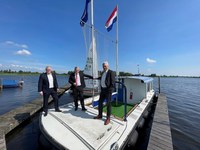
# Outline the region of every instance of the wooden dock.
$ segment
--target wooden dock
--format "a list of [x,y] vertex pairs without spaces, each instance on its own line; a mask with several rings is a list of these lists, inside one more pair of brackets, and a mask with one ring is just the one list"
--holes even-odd
[[3,132],[4,131],[0,131],[0,150],[6,150],[6,147],[5,136]]
[[[41,97],[28,103],[23,106],[17,108],[11,111],[0,116],[0,150],[6,150],[6,148],[5,135],[9,133],[11,131],[17,127],[21,124],[25,122],[26,120],[31,118],[33,115],[42,110],[43,104],[43,98]],[[59,96],[63,95],[65,91],[69,89],[70,88],[70,84],[67,85],[63,87],[59,88],[58,95]],[[49,102],[50,103],[54,100],[52,99],[50,99]]]
[[148,150],[173,150],[173,147],[171,133],[169,117],[168,111],[167,100],[166,96],[163,94],[159,94],[159,95],[156,108],[155,111],[152,127],[151,131],[150,136],[148,147]]

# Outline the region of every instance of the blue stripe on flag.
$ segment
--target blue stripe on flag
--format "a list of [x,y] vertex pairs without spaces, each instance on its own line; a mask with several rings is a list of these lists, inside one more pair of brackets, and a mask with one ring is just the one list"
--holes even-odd
[[81,18],[80,25],[83,26],[85,26],[83,25],[87,22],[88,18],[88,4],[90,1],[91,0],[86,0],[85,8]]

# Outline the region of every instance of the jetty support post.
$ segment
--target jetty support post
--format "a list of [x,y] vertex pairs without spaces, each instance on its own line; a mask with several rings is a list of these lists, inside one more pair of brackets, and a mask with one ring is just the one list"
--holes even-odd
[[158,76],[158,86],[159,94],[161,92],[160,85],[160,76]]

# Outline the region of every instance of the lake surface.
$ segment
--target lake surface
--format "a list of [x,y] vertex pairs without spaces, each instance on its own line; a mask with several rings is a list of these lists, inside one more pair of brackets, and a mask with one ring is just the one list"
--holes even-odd
[[[168,102],[169,116],[172,134],[172,137],[174,149],[183,150],[200,150],[200,78],[161,78],[161,92],[166,94]],[[154,81],[157,82],[157,80]]]
[[[4,76],[0,75],[0,79],[7,79],[19,81],[22,79],[23,79],[24,83],[23,88],[10,88],[4,89],[1,91],[0,92],[0,107],[1,105],[0,111],[0,115],[1,115],[17,107],[24,105],[24,104],[33,100],[40,97],[39,93],[37,92],[38,90],[38,83],[39,75],[31,75],[19,76],[21,75]],[[57,78],[59,87],[60,87],[68,83],[68,78],[69,77],[65,76],[58,75]]]
[[[161,92],[166,94],[168,102],[168,106],[172,135],[174,150],[200,150],[200,78],[161,78]],[[37,84],[39,76],[23,76],[24,82],[25,80],[24,86],[21,90],[20,88],[14,89],[4,89],[0,94],[0,114],[7,112],[32,100],[39,97],[37,90]],[[17,134],[13,135],[12,138],[7,139],[7,148],[11,150],[12,149],[17,147],[21,149],[28,150],[40,149],[40,144],[38,143],[39,133],[38,122],[38,118],[33,118],[32,122],[28,125],[20,129]],[[66,84],[69,79],[65,76],[57,76],[60,87],[61,86]],[[67,103],[73,99],[65,94],[61,99],[61,102]],[[19,76],[0,76],[0,78],[13,79],[19,80],[23,77]],[[157,78],[154,78],[154,85],[156,91],[158,89]]]

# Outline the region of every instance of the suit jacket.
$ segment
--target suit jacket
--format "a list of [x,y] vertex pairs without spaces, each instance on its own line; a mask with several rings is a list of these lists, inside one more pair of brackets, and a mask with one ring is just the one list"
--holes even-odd
[[[107,72],[105,82],[106,87],[110,90],[112,90],[115,86],[115,73],[111,70],[109,69]],[[103,74],[103,73],[102,71],[101,77],[97,78],[100,79],[101,79],[101,78]]]
[[[87,77],[91,79],[94,78],[92,76],[84,74],[83,72],[79,72],[80,80],[81,84],[81,88],[85,88],[85,84],[84,77]],[[71,85],[72,89],[76,87],[77,86],[74,86],[75,81],[76,83],[75,74],[75,73],[71,73],[69,78],[69,82],[72,86]]]
[[[49,89],[49,83],[47,75],[47,73],[42,73],[39,78],[38,85],[38,92],[44,91],[42,92],[47,93]],[[53,78],[54,90],[57,91],[58,85],[56,76],[53,72],[52,74]]]

